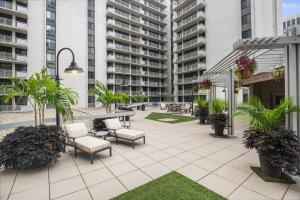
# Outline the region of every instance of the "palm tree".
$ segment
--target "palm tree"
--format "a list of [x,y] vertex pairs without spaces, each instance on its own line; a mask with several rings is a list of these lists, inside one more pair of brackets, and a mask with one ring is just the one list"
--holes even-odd
[[212,125],[213,125],[214,129],[216,135],[223,135],[224,130],[226,122],[226,116],[224,113],[224,111],[226,107],[226,103],[224,100],[220,99],[216,99],[212,101],[210,109],[210,113],[211,113],[209,117]]
[[235,116],[243,117],[247,119],[249,123],[254,129],[259,130],[265,132],[270,132],[275,130],[280,127],[280,126],[284,120],[286,115],[292,112],[300,112],[300,108],[294,105],[291,98],[287,98],[282,101],[281,101],[279,105],[273,109],[269,109],[264,106],[261,102],[259,98],[255,97],[251,97],[246,103],[242,103],[237,107],[237,111],[235,114]]
[[96,81],[95,86],[95,88],[90,89],[89,92],[96,95],[97,99],[96,100],[102,104],[105,107],[107,115],[109,113],[111,113],[111,106],[114,102],[118,100],[118,99],[117,95],[104,84],[99,82],[100,81]]
[[10,78],[13,84],[9,85],[2,85],[1,88],[7,89],[8,93],[3,99],[5,103],[6,103],[16,96],[21,96],[27,99],[34,111],[35,117],[35,125],[44,124],[44,120],[45,110],[47,105],[57,108],[59,112],[65,120],[73,118],[73,114],[71,106],[77,104],[78,100],[78,96],[76,92],[69,88],[64,88],[61,84],[57,84],[55,80],[46,75],[46,68],[43,68],[40,73],[36,73],[30,76],[28,80],[20,79],[22,78]]

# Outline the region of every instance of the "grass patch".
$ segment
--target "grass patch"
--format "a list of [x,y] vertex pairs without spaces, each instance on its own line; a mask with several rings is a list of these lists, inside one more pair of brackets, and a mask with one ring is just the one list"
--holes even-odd
[[295,184],[296,182],[289,176],[284,173],[282,173],[282,177],[278,178],[270,177],[262,173],[261,169],[262,168],[258,167],[251,166],[250,168],[262,179],[267,182],[283,183],[286,184]]
[[[163,113],[158,113],[154,112],[150,114],[145,118],[145,119],[157,121],[162,122],[173,124],[184,122],[192,121],[197,119],[198,118],[187,116],[178,115]],[[166,119],[169,121],[164,121],[162,120]],[[172,121],[170,120],[168,119],[172,119]]]
[[170,173],[143,185],[132,190],[117,197],[113,198],[113,200],[226,200],[223,197],[202,186],[195,182],[176,172],[172,172]]

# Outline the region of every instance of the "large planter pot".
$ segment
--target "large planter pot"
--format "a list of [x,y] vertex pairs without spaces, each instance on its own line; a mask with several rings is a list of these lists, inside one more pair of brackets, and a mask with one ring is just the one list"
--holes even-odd
[[143,111],[145,111],[145,104],[142,104],[141,109]]
[[276,167],[273,166],[267,159],[267,157],[265,153],[261,151],[258,151],[259,159],[262,173],[268,176],[278,178],[282,176],[282,168]]
[[215,135],[222,136],[224,132],[225,126],[226,125],[214,124],[213,126]]
[[199,116],[200,125],[201,124],[205,124],[206,120],[206,117],[203,117]]

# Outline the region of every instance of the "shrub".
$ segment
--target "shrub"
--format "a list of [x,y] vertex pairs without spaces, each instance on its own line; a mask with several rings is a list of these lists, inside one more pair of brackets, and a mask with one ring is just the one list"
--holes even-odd
[[13,132],[7,135],[0,144],[0,166],[4,166],[8,168],[27,169],[44,167],[52,163],[57,161],[60,156],[60,152],[64,151],[65,143],[65,137],[61,128],[56,126],[48,126],[43,125],[35,127],[19,127]]
[[93,121],[93,127],[94,131],[100,131],[106,129],[106,127],[104,121],[104,120],[108,119],[117,118],[115,117],[108,117],[106,118],[95,118]]
[[299,153],[300,147],[297,138],[293,131],[282,128],[278,128],[277,130],[268,132],[263,132],[259,130],[251,128],[244,132],[244,139],[243,143],[247,149],[251,149],[255,148],[259,151],[265,152],[267,155],[267,159],[272,165],[272,166],[281,168],[285,171],[292,175],[300,175],[299,156],[298,151]]

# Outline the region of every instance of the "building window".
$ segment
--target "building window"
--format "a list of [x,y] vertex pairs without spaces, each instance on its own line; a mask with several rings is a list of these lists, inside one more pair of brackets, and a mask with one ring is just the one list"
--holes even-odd
[[55,20],[55,13],[51,11],[47,11],[46,15],[47,17],[47,19]]
[[93,72],[88,72],[88,78],[90,79],[94,79],[95,77],[95,73]]
[[91,67],[95,67],[95,60],[89,59],[88,60],[88,66]]
[[48,33],[49,32],[54,33],[55,31],[55,26],[50,25],[46,25],[46,29]]
[[95,103],[95,96],[88,96],[88,103]]
[[242,0],[241,3],[242,10],[250,7],[251,5],[251,0]]
[[55,55],[53,54],[47,53],[47,61],[51,62],[55,62]]
[[251,38],[252,36],[251,30],[245,30],[247,31],[243,31],[242,34],[242,39]]
[[90,35],[89,33],[88,38],[88,42],[93,43],[95,43],[95,36],[94,35]]
[[286,26],[286,22],[283,23],[283,28],[286,29],[287,27]]
[[27,105],[27,98],[22,96],[16,96],[15,99],[17,105]]
[[94,6],[95,4],[95,0],[88,0],[88,5],[90,6]]
[[298,17],[297,20],[297,24],[300,25],[300,17]]
[[54,76],[57,74],[55,72],[57,71],[53,68],[47,68],[47,72],[46,72],[48,76]]
[[54,0],[47,0],[47,4],[53,6],[54,6],[56,1]]
[[247,14],[247,15],[242,16],[242,25],[250,24],[251,22],[251,14]]
[[95,48],[93,47],[88,47],[88,53],[91,54],[95,54]]
[[51,39],[47,39],[46,42],[47,47],[50,48],[54,49],[55,47],[55,41]]
[[95,30],[95,24],[91,22],[88,22],[88,29],[93,30]]
[[93,18],[95,18],[95,12],[91,10],[88,10],[88,17]]
[[296,20],[294,18],[292,21],[292,25],[295,25],[296,24]]
[[291,21],[287,21],[287,28],[290,27],[291,23]]

